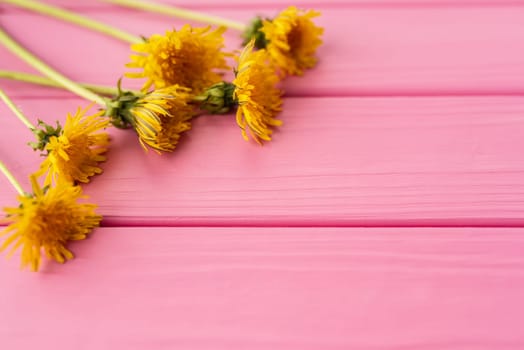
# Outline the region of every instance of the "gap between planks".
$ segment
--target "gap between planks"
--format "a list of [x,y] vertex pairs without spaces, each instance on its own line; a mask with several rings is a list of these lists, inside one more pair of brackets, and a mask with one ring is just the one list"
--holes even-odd
[[[293,0],[292,5],[303,8],[348,8],[367,7],[371,8],[404,7],[448,7],[452,8],[463,7],[494,7],[517,6],[524,5],[524,0],[461,0],[457,1],[453,0],[328,0],[324,1],[304,0]],[[249,9],[255,11],[259,9],[270,9],[281,8],[290,4],[283,4],[281,0],[257,0],[248,2],[241,0],[228,0],[220,3],[213,0],[194,0],[189,2],[155,0],[155,2],[164,4],[176,6],[187,9],[192,9],[200,11],[206,11],[210,9],[233,9]],[[70,9],[74,10],[87,11],[94,10],[121,11],[123,7],[113,6],[96,1],[47,0],[48,3]]]
[[[379,91],[367,93],[333,93],[326,95],[312,93],[302,92],[297,93],[290,96],[285,94],[283,96],[284,101],[289,98],[295,99],[300,98],[306,99],[311,98],[327,99],[332,98],[358,98],[362,99],[387,98],[411,98],[415,99],[440,98],[477,98],[481,97],[492,98],[517,97],[524,97],[524,92],[506,91],[496,91],[474,92],[470,93],[459,91],[448,91],[442,92],[438,91],[432,92],[405,91],[401,92],[395,91]],[[50,93],[51,88],[44,88],[32,87],[33,92],[38,92],[41,88],[42,92],[37,95],[31,94],[25,95],[21,95],[15,92],[15,97],[19,100],[51,100],[56,99],[59,95],[62,100],[77,100],[79,97],[71,93],[65,92],[62,97],[62,92]],[[10,91],[22,90],[28,85],[24,83],[10,82],[7,84]]]

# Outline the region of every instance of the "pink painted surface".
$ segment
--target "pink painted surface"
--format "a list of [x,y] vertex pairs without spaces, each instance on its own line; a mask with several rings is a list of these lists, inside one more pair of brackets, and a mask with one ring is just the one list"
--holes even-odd
[[[177,151],[171,155],[148,154],[141,149],[133,132],[114,131],[113,144],[105,170],[86,190],[99,205],[108,225],[134,224],[147,225],[400,225],[467,225],[524,223],[524,159],[522,155],[524,128],[524,101],[523,97],[469,98],[287,98],[281,118],[286,124],[274,135],[274,141],[262,147],[243,141],[233,116],[206,116],[195,121],[193,129],[184,136]],[[20,152],[4,155],[19,176],[37,168],[40,157],[23,145],[33,137],[16,118],[11,116],[4,121],[10,127],[0,130],[0,150],[16,144]],[[63,120],[67,112],[84,105],[80,100],[17,99],[27,114],[50,122],[57,117]],[[4,203],[12,200],[12,192],[0,192],[0,200]],[[2,105],[0,114],[10,115]]]
[[2,280],[7,282],[0,290],[0,335],[5,349],[33,349],[36,344],[46,349],[189,349],[196,350],[235,349],[291,349],[295,350],[390,349],[466,350],[477,349],[520,350],[524,341],[524,283],[524,233],[522,229],[464,228],[425,229],[269,228],[104,228],[96,231],[90,240],[73,245],[77,259],[63,266],[50,264],[39,274],[17,272],[15,260],[0,265]]
[[[90,239],[71,246],[78,258],[64,266],[48,263],[39,274],[18,271],[17,257],[0,264],[0,333],[2,349],[213,349],[329,350],[334,349],[517,350],[524,349],[524,160],[522,156],[524,128],[524,1],[430,0],[332,0],[321,2],[302,0],[294,3],[321,9],[326,33],[319,66],[302,78],[287,80],[283,125],[271,143],[261,147],[243,141],[232,116],[207,116],[197,119],[174,154],[161,156],[141,150],[132,132],[112,131],[113,142],[104,173],[85,188],[106,218]],[[0,24],[26,46],[75,79],[112,84],[120,77],[129,52],[127,46],[103,36],[1,5]],[[32,119],[64,120],[66,113],[87,104],[65,92],[0,81],[0,85]],[[182,23],[156,15],[146,15],[92,1],[51,0],[139,34],[151,34]],[[25,145],[32,135],[1,104],[0,157],[20,179],[37,168],[40,158]],[[166,1],[241,20],[257,13],[270,14],[287,4],[280,1],[193,1],[189,3]],[[1,48],[0,69],[30,69]],[[0,177],[0,205],[15,205],[13,189]],[[228,48],[237,47],[236,33],[227,36]]]
[[[416,7],[394,7],[318,8],[324,13],[317,21],[326,27],[324,43],[319,52],[321,60],[317,68],[302,78],[293,78],[286,81],[284,87],[288,96],[407,95],[455,95],[524,94],[524,82],[521,78],[524,74],[524,39],[524,6],[506,7]],[[79,28],[37,15],[8,9],[0,17],[2,24],[10,33],[51,64],[67,61],[67,65],[60,66],[63,72],[79,80],[113,85],[123,73],[130,51],[128,45]],[[133,33],[147,35],[160,32],[183,23],[157,15],[145,16],[140,12],[121,10],[125,16],[113,11],[94,10],[87,12],[93,18],[108,21]],[[217,9],[210,12],[240,20],[251,18],[254,10]],[[7,90],[20,94],[42,96],[42,91],[18,86]],[[27,65],[10,58],[4,64],[7,68],[28,70]],[[229,48],[237,49],[239,41],[236,32],[232,31],[227,35]],[[27,28],[37,22],[45,31],[27,37]],[[41,40],[46,29],[53,34],[53,41]],[[11,57],[8,53],[0,50],[0,57]],[[67,50],[63,50],[63,43],[67,43]]]

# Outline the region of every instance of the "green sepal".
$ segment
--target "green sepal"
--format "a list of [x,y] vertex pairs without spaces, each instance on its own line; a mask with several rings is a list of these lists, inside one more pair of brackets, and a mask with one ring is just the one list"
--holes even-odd
[[50,140],[51,137],[59,137],[62,132],[62,128],[58,120],[56,123],[56,127],[47,124],[41,120],[38,120],[37,127],[31,130],[36,137],[36,142],[29,142],[28,145],[34,150],[44,151],[47,144]]
[[[242,35],[243,39],[242,45],[245,46],[254,38],[255,40],[254,46],[258,49],[266,48],[268,42],[266,38],[264,33],[260,30],[263,26],[263,19],[260,17],[256,17],[246,28]],[[265,20],[270,21],[270,18]]]
[[199,104],[200,109],[205,110],[213,114],[224,114],[228,112],[232,107],[236,105],[236,101],[234,98],[234,93],[235,87],[232,83],[224,82],[219,83],[215,84],[206,90],[206,91],[194,98],[194,101]]
[[118,91],[118,95],[113,99],[107,103],[106,107],[106,116],[110,118],[110,121],[112,125],[118,128],[123,129],[131,128],[134,123],[134,119],[131,113],[130,114],[130,109],[134,107],[136,103],[142,96],[134,93],[130,91],[126,91],[122,90],[121,85],[121,79],[119,79],[117,85]]

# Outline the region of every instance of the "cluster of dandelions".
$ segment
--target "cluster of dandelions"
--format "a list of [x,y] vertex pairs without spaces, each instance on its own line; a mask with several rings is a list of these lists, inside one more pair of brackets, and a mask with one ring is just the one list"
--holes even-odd
[[[163,35],[154,35],[132,46],[131,62],[126,65],[136,71],[126,73],[126,77],[146,79],[142,91],[180,86],[188,89],[184,95],[177,95],[177,99],[183,99],[186,105],[195,106],[193,116],[200,110],[223,114],[236,108],[237,122],[245,139],[251,138],[257,142],[270,141],[273,128],[283,123],[275,117],[281,110],[283,93],[280,88],[280,80],[288,75],[302,75],[306,69],[311,68],[317,63],[316,50],[322,42],[320,38],[324,29],[315,25],[312,19],[319,16],[319,12],[299,10],[295,7],[289,7],[272,19],[257,19],[244,29],[245,46],[239,56],[223,51],[225,26],[211,31],[211,27],[195,28],[186,25],[178,30],[169,30]],[[157,150],[166,150],[155,141],[154,133],[160,134],[165,122],[169,120],[164,114],[155,124],[148,122],[149,130],[154,130],[148,140],[141,139],[143,143]],[[191,111],[186,109],[172,111],[176,120],[185,120],[184,128],[173,128],[171,138],[175,138],[173,133],[190,128]],[[230,82],[221,81],[225,71],[229,69],[225,59],[230,56],[236,57],[235,78]]]
[[[95,212],[96,205],[82,203],[82,188],[77,184],[89,182],[90,178],[102,172],[100,163],[105,161],[110,137],[102,130],[110,126],[134,130],[142,147],[162,153],[174,151],[182,134],[191,128],[191,119],[203,112],[223,114],[236,109],[236,121],[245,140],[252,139],[258,143],[271,140],[274,127],[280,126],[283,122],[276,117],[282,110],[281,80],[288,75],[300,75],[317,63],[316,51],[321,42],[322,29],[311,20],[320,13],[289,7],[272,19],[257,18],[249,26],[235,27],[243,30],[244,47],[239,55],[224,51],[224,27],[192,27],[188,25],[146,38],[138,38],[120,31],[114,36],[132,42],[131,62],[125,66],[134,70],[126,73],[127,77],[145,79],[141,91],[122,90],[119,83],[117,88],[94,86],[83,86],[58,73],[23,48],[0,29],[0,39],[9,48],[55,82],[47,81],[46,85],[56,84],[98,104],[102,110],[89,116],[88,109],[79,109],[74,115],[68,115],[63,127],[57,123],[56,127],[40,122],[35,128],[16,108],[12,109],[36,135],[37,140],[31,144],[34,150],[43,151],[45,158],[38,171],[31,175],[32,191],[25,194],[17,184],[20,194],[18,207],[5,209],[9,224],[0,235],[7,236],[0,250],[11,246],[11,253],[21,248],[22,266],[29,266],[36,272],[40,266],[42,250],[49,259],[62,263],[74,256],[67,248],[68,241],[84,239],[102,220]],[[235,58],[234,79],[228,82],[222,80],[227,71],[231,70],[227,60],[231,57]],[[70,22],[85,25],[90,21],[75,21],[81,16],[59,9]],[[32,9],[31,1],[8,0],[13,4]],[[58,12],[52,6],[39,4],[38,9],[54,9],[46,14],[53,15]],[[43,177],[44,188],[38,184],[37,177]],[[111,27],[104,24],[107,33],[111,33]],[[12,177],[1,163],[4,173]]]

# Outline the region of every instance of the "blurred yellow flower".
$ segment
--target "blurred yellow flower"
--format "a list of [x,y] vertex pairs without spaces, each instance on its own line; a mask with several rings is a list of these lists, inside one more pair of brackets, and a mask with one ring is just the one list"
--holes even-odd
[[261,140],[267,141],[271,140],[272,127],[281,125],[282,121],[275,119],[276,114],[281,111],[282,100],[281,99],[282,92],[277,86],[279,79],[273,66],[269,63],[269,59],[266,50],[262,49],[257,51],[253,51],[254,43],[254,39],[245,46],[239,58],[237,73],[236,77],[233,82],[235,88],[233,96],[238,106],[236,117],[237,122],[241,129],[244,139],[249,140],[248,133],[256,142],[261,143]]
[[33,271],[38,271],[41,260],[41,251],[43,250],[48,258],[62,263],[73,258],[73,253],[66,248],[69,241],[85,239],[92,229],[98,226],[102,218],[95,213],[96,205],[79,203],[77,199],[84,198],[81,188],[70,183],[60,180],[53,186],[42,189],[38,184],[35,176],[31,176],[33,194],[18,196],[20,203],[19,207],[5,208],[7,220],[10,224],[1,232],[0,236],[8,236],[0,248],[1,251],[12,245],[10,256],[21,247],[21,261],[22,267],[30,266]]
[[293,6],[291,6],[280,13],[278,16],[271,20],[264,20],[260,31],[264,33],[266,44],[266,48],[273,62],[279,69],[283,73],[287,75],[302,75],[305,69],[314,67],[317,62],[316,51],[318,47],[323,43],[320,37],[323,33],[323,28],[316,26],[311,19],[320,15],[320,13],[312,10],[306,11],[300,10]]
[[181,133],[190,129],[191,125],[190,121],[193,117],[195,113],[194,107],[189,103],[192,97],[189,89],[175,85],[162,89],[155,90],[138,99],[129,110],[132,119],[131,123],[138,135],[141,145],[147,150],[148,146],[159,152],[161,151],[170,152],[174,150],[178,142]]
[[210,27],[194,28],[185,24],[180,30],[167,31],[164,35],[153,35],[147,39],[143,43],[133,44],[131,49],[137,53],[131,56],[131,62],[126,66],[130,68],[136,68],[141,71],[127,73],[126,76],[134,78],[147,78],[143,88],[145,92],[152,86],[158,89],[174,85],[188,87],[196,94],[222,79],[217,70],[230,68],[226,65],[225,54],[222,50],[224,46],[223,34],[226,30],[225,26],[211,31]]
[[91,115],[85,115],[90,107],[85,109],[78,109],[74,115],[68,114],[65,124],[58,136],[50,136],[45,145],[45,149],[48,153],[47,157],[42,163],[40,169],[37,173],[38,176],[45,175],[44,185],[49,185],[60,177],[64,180],[70,182],[78,181],[84,183],[89,182],[89,178],[102,172],[99,163],[106,160],[105,154],[109,144],[109,134],[100,131],[109,125],[109,119],[103,117],[104,111]]

